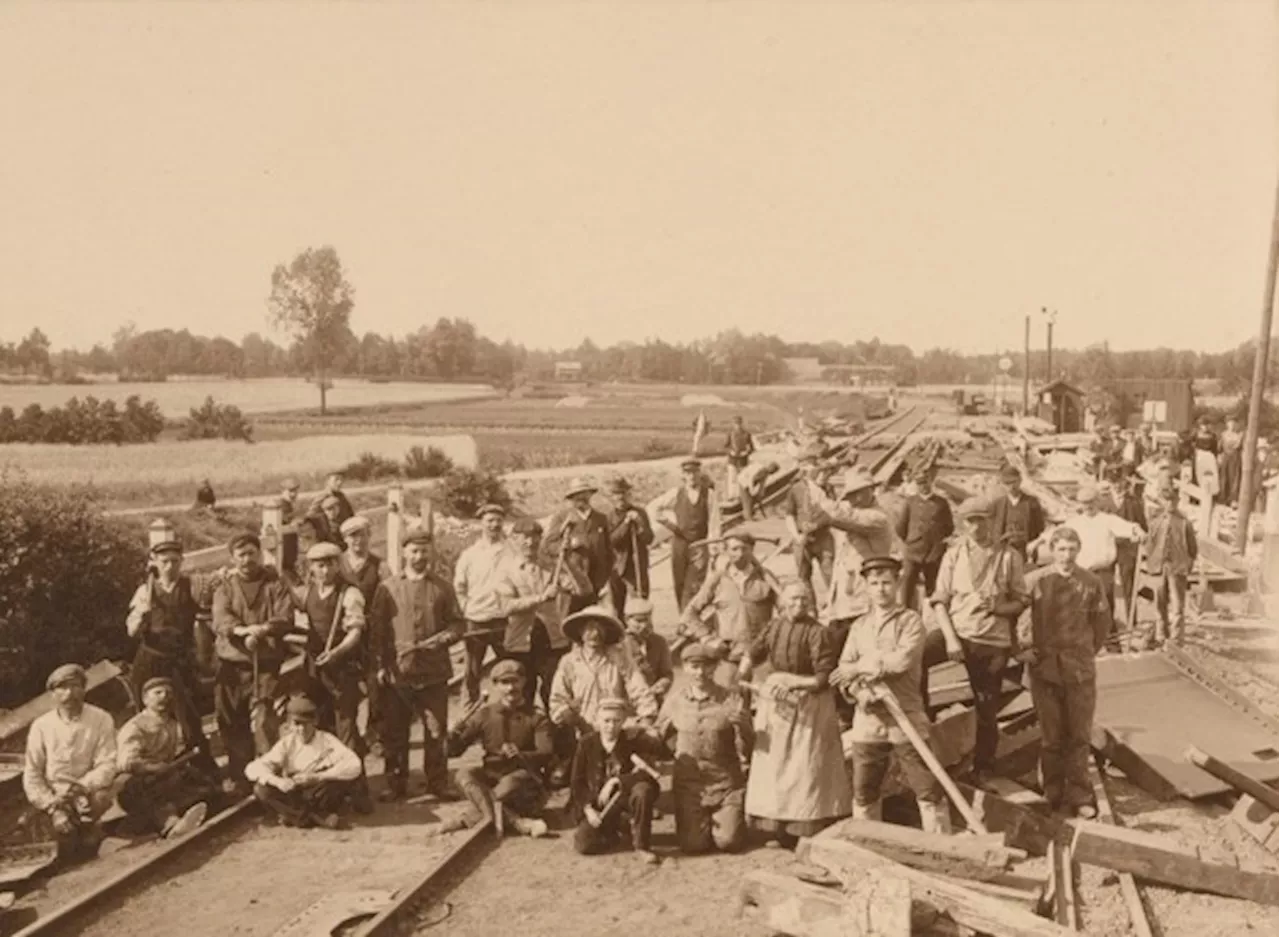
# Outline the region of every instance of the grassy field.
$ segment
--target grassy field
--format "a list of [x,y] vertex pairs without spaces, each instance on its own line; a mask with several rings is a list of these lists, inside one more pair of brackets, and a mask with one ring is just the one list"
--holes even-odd
[[[235,405],[248,415],[319,407],[319,394],[314,385],[302,379],[267,378],[242,380],[174,380],[158,383],[131,383],[109,382],[80,385],[5,385],[0,388],[0,405],[10,406],[16,413],[34,402],[45,408],[63,405],[72,397],[110,399],[122,404],[127,397],[136,394],[144,400],[155,399],[166,418],[185,418],[210,395],[219,403]],[[393,404],[400,405],[473,398],[494,393],[488,385],[440,384],[409,382],[374,383],[365,381],[338,379],[328,394],[328,404],[336,409]]]
[[411,446],[436,446],[461,465],[474,466],[478,458],[474,441],[466,436],[429,437],[424,435],[376,434],[319,435],[249,444],[223,441],[170,442],[121,447],[38,444],[0,444],[0,471],[19,472],[34,483],[61,486],[90,486],[101,492],[105,507],[192,502],[198,485],[207,477],[219,498],[271,493],[287,475],[297,478],[304,490],[319,487],[328,472],[346,465],[368,452],[400,463]]

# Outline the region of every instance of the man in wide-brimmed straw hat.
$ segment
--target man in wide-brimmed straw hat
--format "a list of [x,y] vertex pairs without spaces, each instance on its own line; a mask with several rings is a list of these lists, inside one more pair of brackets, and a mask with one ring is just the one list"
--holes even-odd
[[573,643],[573,647],[561,659],[554,678],[551,693],[551,718],[555,724],[585,731],[592,727],[597,705],[602,698],[613,696],[629,700],[637,716],[643,719],[653,719],[657,707],[643,678],[620,646],[626,629],[607,606],[594,605],[568,616],[562,624],[564,633]]
[[614,562],[611,586],[615,611],[621,616],[628,598],[632,596],[647,598],[649,594],[649,548],[655,536],[647,513],[631,501],[631,484],[625,477],[617,476],[607,486],[612,508],[607,516],[609,521]]
[[608,518],[592,506],[592,497],[599,489],[584,476],[572,479],[565,497],[568,504],[549,519],[540,550],[542,559],[554,569],[568,569],[576,580],[574,591],[561,593],[558,607],[563,617],[601,600],[613,574],[614,558]]
[[701,462],[696,457],[688,457],[681,464],[681,483],[666,492],[651,505],[652,518],[672,532],[671,563],[674,590],[678,608],[682,609],[702,584],[708,568],[709,554],[707,546],[699,542],[718,538],[721,524],[720,510],[715,487],[702,470]]

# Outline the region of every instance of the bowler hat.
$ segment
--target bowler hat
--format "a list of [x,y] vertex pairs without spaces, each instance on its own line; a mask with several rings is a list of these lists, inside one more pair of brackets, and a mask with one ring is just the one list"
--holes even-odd
[[53,670],[49,675],[46,681],[46,690],[52,690],[59,686],[69,683],[78,683],[82,686],[88,685],[86,672],[81,665],[72,663],[61,665]]
[[586,478],[582,476],[572,478],[569,488],[565,494],[565,498],[571,498],[580,494],[593,494],[599,489]]
[[497,662],[490,671],[490,682],[498,683],[514,682],[525,677],[525,671],[523,665],[519,662],[508,658]]
[[581,643],[583,627],[589,622],[594,623],[601,627],[602,639],[605,644],[615,644],[621,641],[625,629],[611,611],[602,605],[597,604],[585,608],[566,617],[562,623],[562,632],[575,643]]

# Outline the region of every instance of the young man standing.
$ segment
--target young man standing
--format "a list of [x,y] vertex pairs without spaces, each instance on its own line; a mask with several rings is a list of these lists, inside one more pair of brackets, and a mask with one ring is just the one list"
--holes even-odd
[[857,708],[853,718],[853,817],[880,820],[881,790],[891,757],[896,758],[918,801],[924,831],[947,834],[951,832],[949,805],[941,786],[891,715],[875,698],[873,687],[882,687],[893,695],[920,736],[927,740],[929,723],[920,694],[925,628],[918,612],[899,603],[899,561],[889,556],[867,558],[861,568],[871,609],[853,622],[831,680]]
[[703,473],[699,459],[689,457],[681,465],[681,483],[657,500],[651,507],[654,520],[672,531],[671,561],[673,584],[677,606],[681,611],[702,585],[707,573],[709,561],[708,547],[702,541],[718,538],[721,524],[720,510],[714,485]]
[[726,446],[728,471],[727,490],[731,492],[737,487],[737,477],[749,463],[751,455],[755,452],[755,444],[752,435],[745,427],[742,416],[738,415],[733,417],[732,427],[727,435]]
[[1016,467],[1006,464],[1000,470],[999,479],[1006,495],[996,502],[991,512],[991,536],[996,541],[1005,543],[1024,557],[1029,544],[1038,540],[1045,528],[1045,519],[1043,509],[1037,498],[1022,490],[1022,476]]
[[937,471],[930,463],[917,468],[913,475],[917,491],[909,498],[896,526],[896,533],[905,544],[905,555],[901,578],[902,604],[909,609],[918,610],[920,605],[917,587],[922,579],[926,595],[931,595],[935,589],[938,571],[954,526],[950,504],[947,498],[933,489]]
[[[360,591],[368,618],[379,583],[390,576],[389,568],[382,558],[370,550],[371,524],[367,516],[357,515],[344,521],[340,529],[347,546],[339,567],[342,580]],[[378,665],[375,654],[375,645],[368,626],[362,634],[362,645],[359,652],[366,691],[366,726],[364,738],[369,750],[381,753],[382,700],[376,674]]]
[[562,568],[572,575],[575,585],[573,591],[562,591],[558,597],[559,611],[562,618],[601,601],[615,569],[608,518],[592,506],[592,497],[598,489],[586,479],[579,477],[572,480],[565,497],[569,504],[549,520],[540,551],[542,562],[551,569]]
[[[532,707],[536,696],[540,696],[545,711],[549,711],[550,687],[559,661],[569,644],[561,629],[556,600],[562,588],[551,580],[555,570],[547,568],[538,560],[542,526],[533,518],[520,518],[513,524],[511,536],[514,557],[507,570],[507,580],[502,589],[507,625],[503,644],[505,657],[522,663],[524,678],[522,682],[526,703]],[[561,579],[570,584],[573,579],[562,569]]]
[[1095,576],[1075,564],[1080,548],[1080,536],[1071,528],[1064,526],[1055,529],[1049,540],[1052,565],[1034,573],[1031,588],[1031,614],[1023,618],[1018,627],[1019,659],[1028,665],[1031,693],[1042,731],[1040,774],[1044,795],[1054,809],[1063,809],[1087,820],[1097,816],[1088,770],[1091,730],[1096,700],[1096,654],[1101,650],[1110,630],[1110,617],[1102,587]]
[[630,499],[631,485],[624,477],[616,477],[608,484],[611,508],[608,518],[611,532],[610,537],[614,560],[611,590],[616,613],[620,616],[624,615],[625,604],[630,596],[648,597],[649,591],[649,549],[655,537],[646,511],[632,504]]
[[[1154,648],[1158,643],[1167,642],[1181,646],[1184,634],[1188,577],[1197,559],[1198,549],[1196,535],[1191,523],[1179,510],[1179,495],[1177,489],[1171,485],[1159,491],[1164,510],[1151,523],[1144,573],[1155,582],[1155,593],[1159,620],[1155,633],[1148,643],[1148,648]],[[1170,608],[1172,604],[1172,627],[1170,621]]]
[[467,624],[465,638],[466,662],[465,683],[467,704],[478,703],[484,660],[490,648],[498,658],[502,656],[504,635],[507,625],[501,591],[508,575],[507,567],[513,558],[503,530],[505,511],[500,505],[490,503],[482,506],[478,514],[483,529],[480,537],[461,552],[455,565],[453,584],[455,593]]
[[1021,551],[993,539],[986,502],[972,497],[959,506],[963,534],[944,553],[932,602],[939,628],[926,637],[920,693],[928,713],[928,668],[947,659],[964,662],[974,697],[977,726],[973,770],[978,777],[992,769],[998,737],[997,719],[1004,676],[1014,637],[1012,625],[1028,604]]

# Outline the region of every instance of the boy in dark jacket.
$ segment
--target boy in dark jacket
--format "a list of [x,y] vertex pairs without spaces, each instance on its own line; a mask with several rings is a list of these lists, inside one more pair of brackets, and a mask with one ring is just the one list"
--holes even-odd
[[922,577],[927,595],[932,595],[935,588],[939,568],[947,546],[947,540],[955,530],[950,501],[933,489],[937,471],[932,464],[924,464],[917,468],[913,476],[918,492],[909,498],[896,526],[896,532],[905,545],[905,555],[902,569],[900,602],[907,608],[918,611],[920,606],[918,586]]
[[[1154,634],[1148,642],[1150,648],[1161,642],[1182,643],[1185,624],[1186,598],[1189,574],[1194,566],[1198,551],[1196,535],[1190,521],[1180,513],[1178,490],[1171,485],[1161,489],[1160,498],[1165,510],[1151,521],[1146,551],[1145,572],[1154,582],[1159,621]],[[1173,621],[1170,627],[1170,607],[1171,603]]]
[[664,756],[666,752],[659,742],[639,730],[623,730],[622,725],[630,709],[629,702],[619,699],[606,699],[599,703],[595,729],[579,741],[571,772],[571,812],[577,825],[574,835],[574,850],[583,855],[599,854],[615,847],[623,837],[624,824],[629,824],[631,847],[645,863],[655,864],[660,860],[650,849],[652,820],[659,789],[656,773],[646,759],[655,760]]

